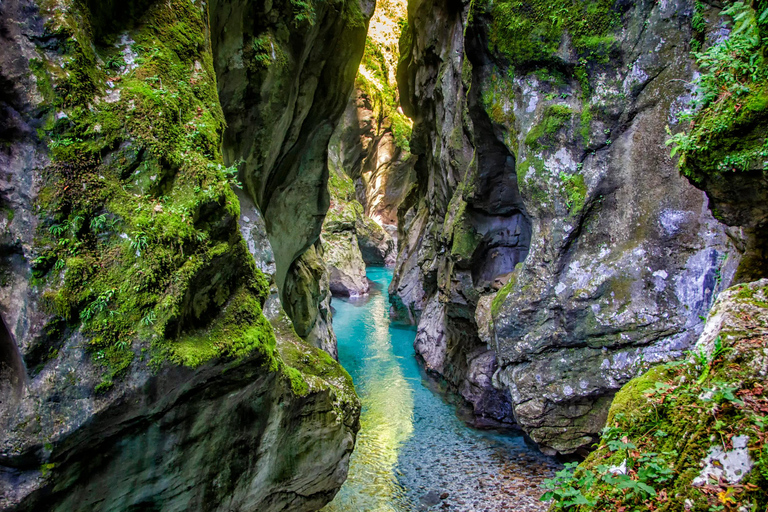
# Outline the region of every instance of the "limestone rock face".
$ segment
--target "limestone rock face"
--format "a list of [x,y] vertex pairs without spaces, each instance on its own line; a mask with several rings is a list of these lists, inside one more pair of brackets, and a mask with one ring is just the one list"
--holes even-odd
[[[322,287],[318,273],[322,267],[312,254],[300,259],[318,240],[324,216],[329,206],[327,155],[328,144],[335,127],[346,106],[363,51],[367,25],[374,8],[373,0],[321,2],[301,12],[290,2],[264,2],[252,0],[211,2],[211,35],[221,103],[228,124],[223,141],[225,159],[232,164],[242,160],[240,174],[246,190],[261,212],[274,254],[276,282],[288,314],[296,320],[298,333],[310,333],[319,346],[332,344],[329,316],[322,312],[327,295],[316,290],[308,294],[306,290]],[[329,328],[314,329],[316,317]],[[302,295],[295,298],[286,294],[295,292]],[[302,282],[307,277],[314,282]]]
[[[391,235],[396,237],[398,208],[405,198],[413,181],[412,171],[415,160],[406,149],[397,144],[392,129],[392,122],[385,114],[385,109],[376,104],[378,98],[369,96],[364,90],[356,88],[349,101],[341,121],[332,139],[329,148],[329,157],[331,166],[341,169],[354,180],[357,201],[363,205],[365,216],[373,220]],[[395,254],[387,255],[386,265],[394,264]],[[380,265],[386,262],[375,263]]]
[[[735,279],[740,283],[768,277],[768,159],[768,104],[766,100],[766,78],[768,74],[768,49],[764,43],[768,33],[768,20],[764,15],[765,4],[758,2],[738,4],[736,11],[720,11],[714,7],[700,9],[700,18],[708,20],[701,62],[712,61],[713,66],[704,66],[696,81],[698,106],[689,125],[680,127],[671,142],[678,156],[681,171],[693,184],[707,193],[710,208],[717,219],[744,235],[739,248],[743,255]],[[749,62],[755,63],[750,73],[741,75],[738,69]]]
[[315,346],[323,349],[335,358],[337,354],[336,338],[332,328],[332,319],[330,302],[331,298],[331,284],[324,260],[321,243],[318,241],[303,254],[294,264],[294,269],[288,276],[282,296],[286,299],[282,302],[285,310],[291,318],[297,334]]
[[[358,424],[359,406],[349,375],[326,353],[302,341],[289,319],[272,314],[273,328],[262,312],[271,290],[264,273],[274,272],[275,260],[256,209],[247,204],[242,214],[231,186],[233,171],[224,167],[219,147],[225,123],[218,101],[206,4],[186,1],[120,3],[111,1],[41,2],[7,0],[0,5],[0,300],[0,510],[113,510],[317,510],[333,497],[345,478]],[[315,310],[328,294],[314,274],[320,292],[310,294]],[[308,338],[325,323],[307,321]]]
[[328,268],[331,292],[335,295],[355,297],[365,295],[369,290],[365,269],[365,263],[359,249],[357,236],[354,231],[344,231],[337,233],[323,233],[324,259]]
[[[518,423],[546,452],[572,453],[590,444],[603,425],[615,390],[649,365],[681,357],[702,330],[702,319],[719,291],[731,281],[740,259],[738,230],[730,231],[735,243],[708,210],[706,197],[681,176],[665,145],[667,124],[675,130],[689,101],[695,68],[690,54],[692,3],[681,0],[663,3],[603,3],[586,13],[576,1],[554,23],[539,4],[519,13],[512,2],[410,2],[408,31],[400,41],[404,57],[398,70],[403,108],[414,120],[411,150],[416,156],[416,187],[400,208],[399,254],[390,293],[397,315],[419,324],[416,346],[429,368],[445,376],[476,408],[476,413]],[[495,364],[489,364],[487,350],[495,354]]]
[[[323,226],[321,239],[325,262],[328,270],[331,291],[334,295],[352,297],[366,295],[370,287],[365,272],[366,265],[377,265],[392,264],[396,247],[392,237],[373,220],[364,214],[364,208],[357,199],[353,182],[343,169],[337,166],[337,161],[329,157],[330,171],[329,187],[331,198],[331,204]],[[333,142],[328,150],[333,154]]]
[[[91,392],[101,378],[82,348],[83,339],[74,337],[61,350],[55,368],[47,368],[29,383],[13,414],[4,407],[2,437],[3,477],[0,481],[2,510],[130,510],[138,507],[144,510],[316,510],[331,499],[346,477],[348,458],[354,445],[355,424],[359,406],[351,386],[337,366],[338,379],[305,375],[311,387],[299,395],[291,386],[290,378],[266,369],[271,362],[258,355],[244,360],[215,362],[197,369],[171,368],[155,373],[147,369],[132,372],[129,381],[102,397]],[[306,345],[302,348],[316,358],[321,352]],[[280,339],[278,349],[285,343],[303,344]]]
[[[641,506],[641,497],[624,495],[609,501],[599,498],[616,486],[603,478],[605,469],[622,465],[637,474],[647,473],[649,462],[642,456],[651,453],[656,455],[655,466],[674,468],[666,479],[647,480],[656,494],[669,496],[658,508],[663,511],[690,510],[706,510],[717,505],[718,497],[712,492],[713,488],[742,486],[745,490],[728,500],[733,507],[744,510],[761,509],[768,501],[765,490],[768,485],[768,461],[760,455],[766,450],[765,425],[759,418],[768,400],[768,390],[765,385],[768,374],[768,278],[732,287],[720,294],[710,312],[703,332],[690,356],[684,360],[655,367],[648,372],[631,380],[618,392],[610,409],[607,428],[598,448],[580,466],[580,471],[592,471],[596,485],[578,489],[591,504],[572,508],[582,511],[607,509],[612,506],[630,508]],[[610,445],[619,439],[634,445],[630,456]],[[681,411],[703,409],[707,414],[686,414]]]

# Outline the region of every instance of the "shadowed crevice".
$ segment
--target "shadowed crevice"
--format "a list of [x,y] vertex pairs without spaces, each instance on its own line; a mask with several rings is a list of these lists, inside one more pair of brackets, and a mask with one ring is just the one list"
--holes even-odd
[[13,336],[7,327],[3,319],[0,323],[0,413],[4,410],[7,404],[12,400],[19,397],[23,391],[25,383],[25,373],[24,364]]

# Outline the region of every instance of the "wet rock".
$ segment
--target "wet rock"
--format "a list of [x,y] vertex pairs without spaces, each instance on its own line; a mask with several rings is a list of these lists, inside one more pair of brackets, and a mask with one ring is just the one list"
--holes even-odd
[[[681,357],[702,330],[704,317],[718,292],[731,282],[741,257],[739,230],[727,231],[709,212],[706,197],[681,176],[665,145],[666,126],[679,127],[678,115],[689,100],[694,68],[688,45],[692,37],[686,2],[625,5],[615,13],[616,21],[604,35],[610,41],[599,58],[578,48],[567,28],[559,29],[550,49],[531,60],[523,53],[504,50],[504,44],[528,44],[529,32],[505,34],[499,4],[410,2],[409,31],[402,41],[405,49],[398,73],[404,111],[415,118],[411,149],[418,158],[415,168],[417,186],[400,208],[399,254],[390,292],[397,316],[420,325],[416,344],[427,364],[459,389],[476,388],[481,367],[492,386],[483,393],[465,393],[479,409],[489,410],[488,401],[511,401],[514,419],[548,452],[572,453],[590,445],[603,425],[613,394],[627,381],[654,364]],[[481,348],[495,352],[497,364],[471,364]]]
[[[61,3],[48,10],[25,0],[8,0],[0,7],[0,267],[0,510],[316,510],[332,498],[344,480],[358,425],[359,407],[349,376],[324,352],[305,343],[295,333],[271,328],[261,311],[271,288],[257,266],[268,272],[276,263],[271,247],[260,239],[265,229],[253,212],[246,211],[238,230],[238,207],[218,150],[224,124],[218,104],[208,28],[209,5],[178,1],[120,4],[114,1]],[[169,66],[157,66],[158,54]],[[311,300],[322,303],[320,291]]]

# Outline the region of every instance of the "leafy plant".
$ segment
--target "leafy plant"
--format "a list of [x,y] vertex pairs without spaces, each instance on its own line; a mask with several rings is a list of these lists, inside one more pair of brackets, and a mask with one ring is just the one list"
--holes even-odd
[[543,501],[555,500],[555,507],[559,509],[567,509],[573,506],[585,505],[590,506],[594,506],[595,502],[589,499],[582,493],[582,489],[587,490],[591,487],[595,480],[595,476],[593,472],[588,470],[584,471],[580,477],[576,477],[575,473],[578,463],[565,463],[564,468],[556,473],[554,478],[545,480],[541,486],[548,490],[540,499]]
[[106,230],[108,223],[106,214],[102,214],[92,218],[89,227],[94,233],[98,233]]
[[153,325],[157,317],[156,313],[153,309],[142,318],[141,322],[140,322],[142,326],[147,327]]
[[67,221],[61,224],[56,224],[49,227],[49,232],[53,235],[59,237],[63,235],[69,231],[69,226]]
[[130,246],[135,252],[138,258],[141,256],[141,251],[147,248],[148,244],[148,239],[147,235],[142,231],[138,231],[140,232],[135,233],[133,238],[130,243]]
[[110,302],[116,293],[116,289],[109,289],[96,296],[98,297],[80,312],[80,319],[84,322],[88,322],[102,312],[107,310]]
[[208,166],[210,169],[218,171],[222,173],[226,178],[231,185],[242,189],[243,185],[239,180],[239,167],[245,162],[242,158],[228,167],[221,164],[217,164],[209,163]]
[[[759,14],[749,4],[739,1],[722,10],[722,14],[731,18],[733,29],[729,37],[709,47],[705,52],[694,53],[702,72],[696,82],[697,91],[690,110],[697,113],[690,124],[689,131],[672,134],[670,130],[667,146],[672,146],[671,156],[679,155],[679,165],[682,171],[689,176],[696,178],[695,172],[689,165],[689,159],[695,158],[700,168],[704,164],[706,172],[738,172],[762,165],[763,169],[768,167],[768,138],[758,130],[755,137],[745,137],[741,127],[752,125],[765,109],[765,84],[768,79],[768,71],[757,25],[768,21],[768,8],[763,6]],[[704,20],[700,13],[694,15],[695,30],[704,28]],[[735,145],[729,141],[736,136],[741,142]]]

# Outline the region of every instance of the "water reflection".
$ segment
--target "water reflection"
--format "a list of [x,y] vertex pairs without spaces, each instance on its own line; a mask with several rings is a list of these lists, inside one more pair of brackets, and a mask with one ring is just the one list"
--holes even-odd
[[459,408],[447,402],[439,387],[422,372],[415,359],[413,350],[414,330],[390,325],[386,292],[392,272],[381,268],[368,268],[368,276],[378,288],[365,303],[334,300],[334,328],[338,338],[339,360],[351,374],[362,402],[361,427],[350,463],[349,477],[332,503],[324,508],[322,512],[409,512],[418,510],[493,511],[501,510],[530,511],[546,510],[546,505],[538,501],[540,493],[537,484],[552,473],[558,464],[528,447],[520,436],[469,428],[458,416]]
[[394,469],[398,461],[399,447],[413,434],[413,413],[414,405],[412,385],[406,381],[401,363],[393,351],[392,338],[389,327],[388,308],[384,294],[376,293],[365,303],[352,303],[334,300],[334,326],[339,342],[339,357],[352,376],[358,393],[362,397],[361,429],[358,435],[355,450],[351,456],[349,477],[334,501],[322,510],[330,512],[347,511],[397,511],[392,502],[403,490],[396,478]]

